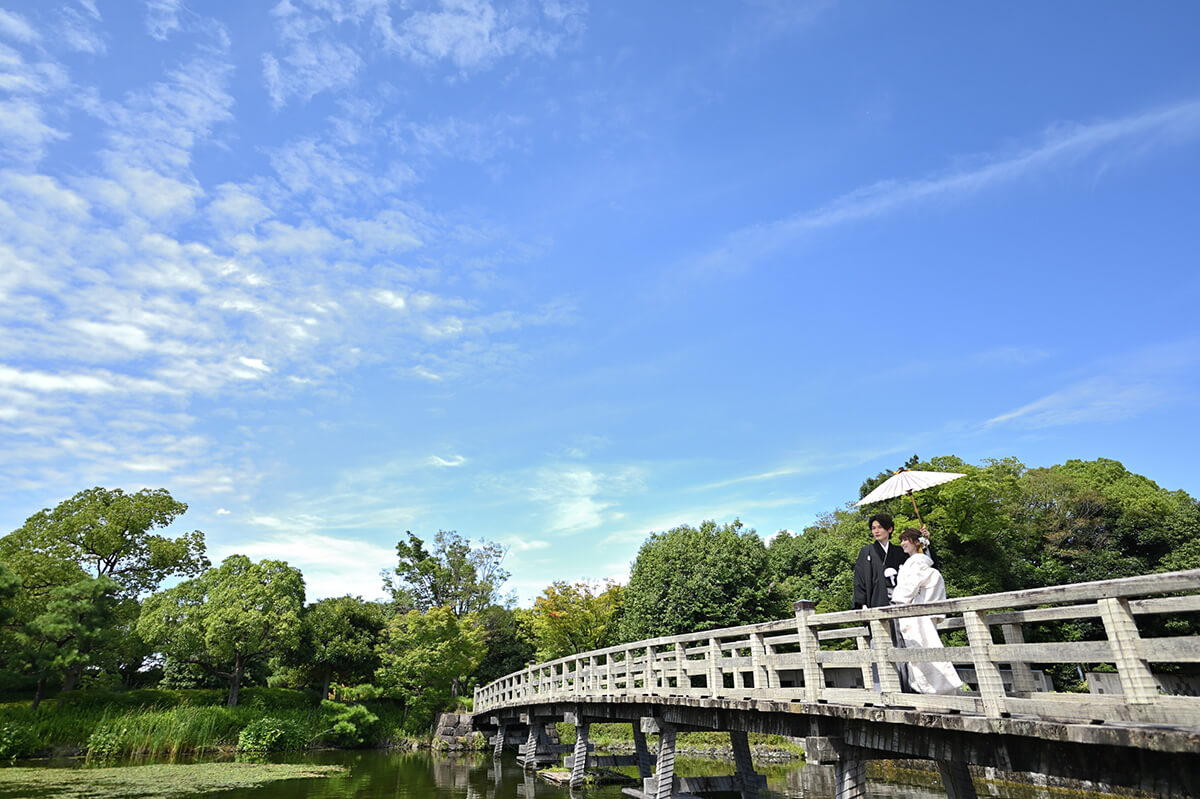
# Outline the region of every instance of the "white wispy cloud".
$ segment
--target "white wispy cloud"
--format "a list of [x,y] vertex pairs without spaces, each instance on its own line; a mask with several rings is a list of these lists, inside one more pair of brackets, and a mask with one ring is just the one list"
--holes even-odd
[[335,40],[329,35],[335,24],[333,20],[283,0],[272,11],[284,49],[281,58],[269,53],[262,56],[263,74],[274,107],[283,107],[291,97],[299,97],[304,103],[320,92],[350,85],[363,65],[363,60],[349,45]]
[[891,213],[916,204],[966,197],[1019,179],[1034,172],[1074,164],[1098,154],[1117,150],[1128,157],[1143,156],[1152,149],[1194,140],[1200,133],[1200,101],[1193,100],[1108,121],[1085,124],[1061,124],[1048,129],[1039,143],[1015,153],[982,156],[971,159],[969,165],[922,178],[881,181],[844,194],[824,206],[775,221],[744,227],[728,235],[722,244],[686,265],[689,272],[705,273],[737,272],[810,233]]
[[84,6],[86,14],[75,8],[69,7],[61,9],[58,38],[68,49],[91,54],[102,54],[106,52],[107,46],[102,34],[94,28],[99,19],[99,14],[94,6]]
[[173,33],[181,28],[179,14],[183,6],[183,0],[145,0],[146,4],[145,24],[148,33],[154,38],[161,41],[165,40]]
[[429,457],[429,464],[440,467],[458,467],[464,465],[467,459],[464,456],[455,454],[446,459],[436,455]]
[[40,35],[24,17],[14,12],[0,8],[0,35],[22,42],[33,42],[40,39]]
[[1083,423],[1116,421],[1135,416],[1162,404],[1170,399],[1165,387],[1148,382],[1128,382],[1107,377],[1100,377],[1082,381],[1045,396],[1018,408],[990,419],[984,425],[988,427],[1010,424],[1019,427],[1040,428]]

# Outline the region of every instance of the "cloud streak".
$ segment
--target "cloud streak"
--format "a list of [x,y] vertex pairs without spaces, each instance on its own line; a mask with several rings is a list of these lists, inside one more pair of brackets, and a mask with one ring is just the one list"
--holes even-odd
[[974,158],[972,165],[928,177],[906,180],[885,180],[851,191],[816,209],[771,222],[744,227],[728,235],[723,243],[687,265],[689,270],[701,274],[735,273],[814,232],[893,213],[917,204],[970,196],[1012,182],[1033,173],[1078,162],[1115,148],[1124,148],[1125,155],[1142,154],[1149,149],[1191,141],[1200,136],[1200,101],[1194,100],[1105,122],[1054,126],[1045,133],[1040,143],[1016,153],[1002,156],[992,155]]

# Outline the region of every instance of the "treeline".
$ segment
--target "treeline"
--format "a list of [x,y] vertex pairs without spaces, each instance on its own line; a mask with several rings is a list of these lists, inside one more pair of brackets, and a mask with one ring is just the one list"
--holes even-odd
[[[869,540],[865,517],[883,509],[893,514],[900,529],[915,522],[907,498],[862,509],[851,506],[830,512],[799,533],[782,531],[766,541],[738,521],[685,526],[650,535],[636,555],[628,585],[558,581],[547,587],[526,610],[501,597],[508,576],[501,546],[440,530],[428,541],[408,532],[397,544],[397,562],[384,565],[386,602],[346,596],[306,604],[303,575],[285,562],[233,556],[213,567],[199,530],[170,538],[161,531],[187,510],[165,490],[146,490],[133,494],[96,487],[30,517],[21,528],[0,539],[0,691],[33,701],[83,687],[125,690],[156,685],[165,688],[221,688],[232,707],[245,685],[312,689],[324,698],[332,688],[347,698],[384,698],[395,704],[407,730],[425,731],[434,715],[478,686],[537,661],[635,640],[788,617],[795,599],[814,599],[821,611],[848,609],[856,551]],[[1077,461],[1031,470],[1012,458],[971,465],[951,456],[922,461],[913,456],[905,467],[963,472],[968,476],[918,495],[952,597],[1200,566],[1200,504],[1184,491],[1168,491],[1112,460]],[[863,482],[860,497],[891,474],[886,472]],[[1164,626],[1190,630],[1187,620],[1167,620]],[[169,589],[160,588],[169,577],[183,580]],[[1069,634],[1086,638],[1082,625]]]

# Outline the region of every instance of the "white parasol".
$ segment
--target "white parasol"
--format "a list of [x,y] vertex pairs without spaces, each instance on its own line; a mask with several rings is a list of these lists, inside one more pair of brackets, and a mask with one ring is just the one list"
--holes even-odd
[[915,500],[912,496],[915,492],[951,481],[964,476],[966,474],[945,472],[919,471],[901,469],[857,502],[857,506],[883,501],[907,494],[911,501],[919,522],[923,524]]

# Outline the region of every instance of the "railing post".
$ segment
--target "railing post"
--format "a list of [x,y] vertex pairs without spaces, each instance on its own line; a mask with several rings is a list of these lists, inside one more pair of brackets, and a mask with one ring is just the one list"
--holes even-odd
[[1126,702],[1133,704],[1154,704],[1158,698],[1157,685],[1146,661],[1140,656],[1139,645],[1141,639],[1127,598],[1107,598],[1098,601],[1102,620],[1111,646]]
[[992,637],[988,625],[984,622],[982,612],[978,611],[964,611],[963,616],[985,714],[994,717],[1007,715],[1005,691],[998,666],[991,658]]
[[[1012,673],[1014,692],[1023,693],[1032,693],[1036,691],[1036,687],[1032,669],[1027,661],[1011,661],[1010,665]],[[1001,625],[1003,639],[1006,644],[1025,644],[1021,625],[1016,623]]]
[[647,695],[653,695],[657,694],[654,673],[654,647],[648,644],[645,648],[645,661],[643,673],[643,693]]
[[725,687],[721,667],[721,649],[719,639],[712,636],[709,640],[708,651],[708,679],[709,689],[713,698],[719,697]]
[[750,637],[750,646],[754,687],[756,692],[773,687],[770,683],[770,676],[766,664],[764,636],[758,633],[753,633]]
[[874,654],[875,669],[878,674],[881,692],[885,694],[901,693],[901,685],[897,668],[903,668],[905,664],[897,664],[891,661],[891,652],[893,648],[891,633],[892,623],[888,621],[876,619],[870,622],[872,650]]
[[686,672],[686,650],[682,643],[676,642],[674,646],[676,663],[676,689],[679,695],[684,695],[685,688],[690,688],[690,680]]
[[872,666],[870,662],[869,643],[869,637],[865,635],[856,636],[856,645],[861,657],[863,658],[861,669],[864,688],[870,689],[873,687]]
[[810,702],[815,702],[820,698],[824,684],[818,657],[819,645],[815,630],[808,624],[808,620],[815,612],[815,602],[808,600],[801,600],[794,603],[794,607],[802,659],[805,685],[805,699]]

